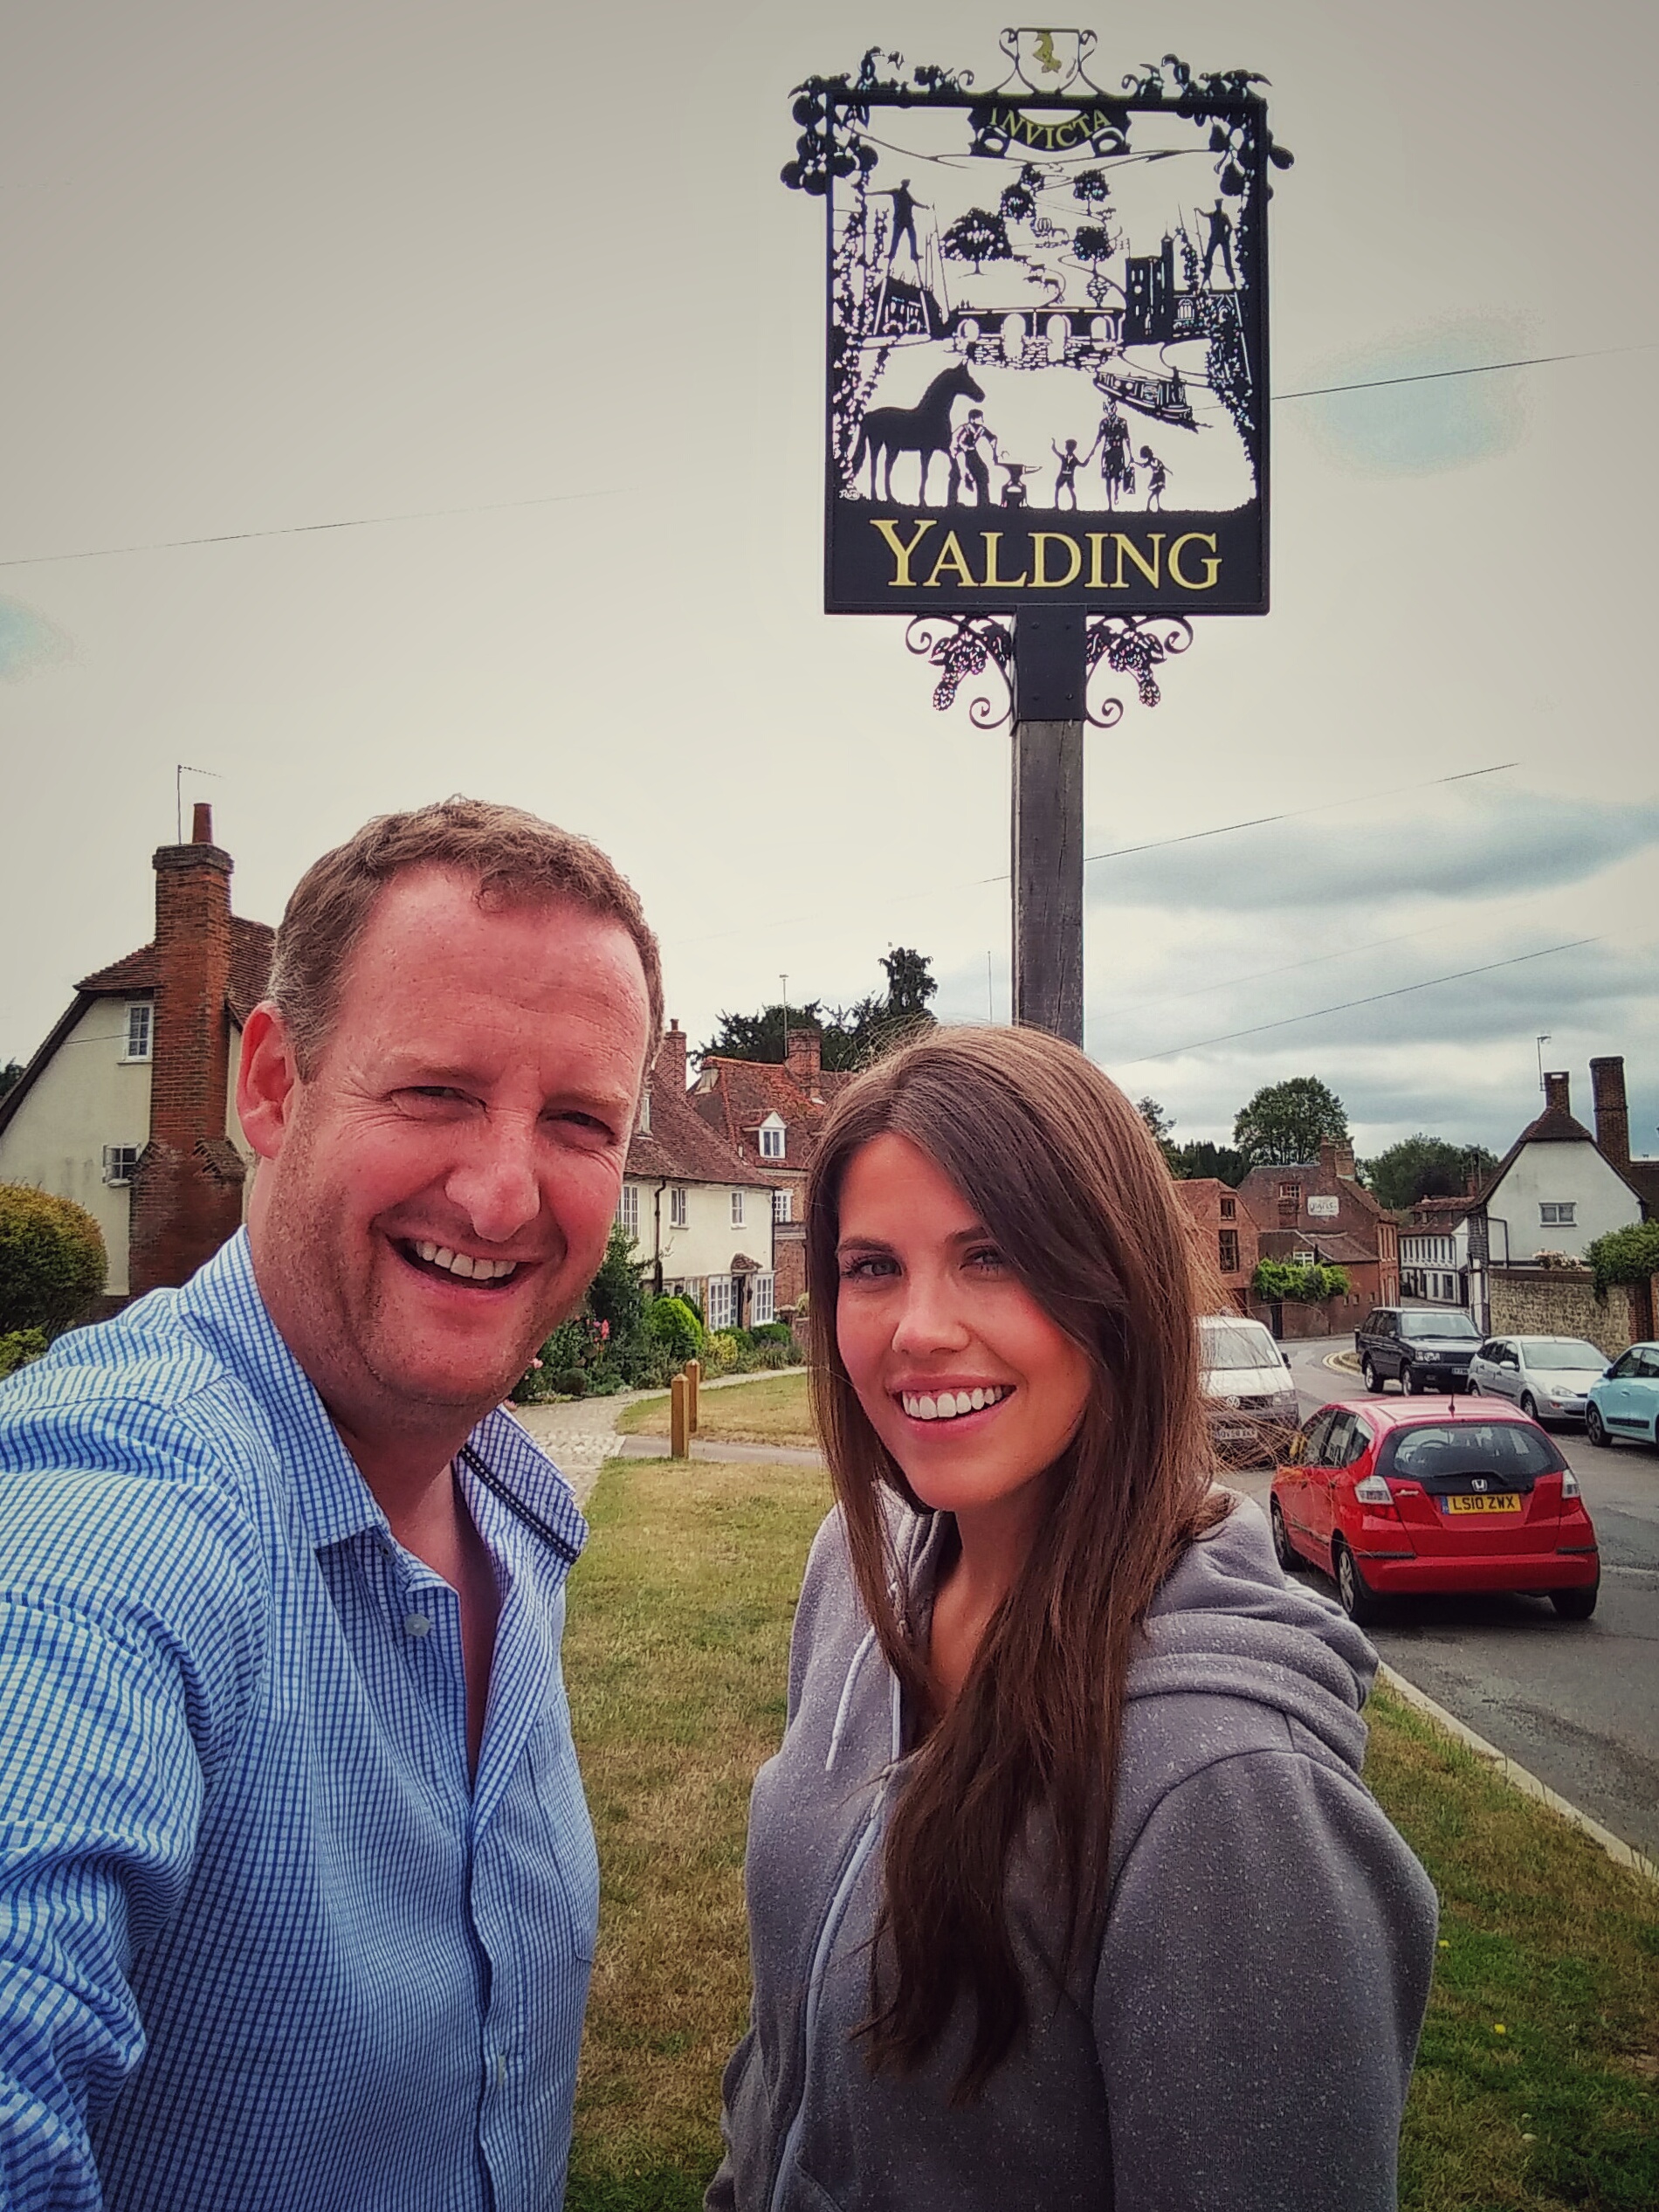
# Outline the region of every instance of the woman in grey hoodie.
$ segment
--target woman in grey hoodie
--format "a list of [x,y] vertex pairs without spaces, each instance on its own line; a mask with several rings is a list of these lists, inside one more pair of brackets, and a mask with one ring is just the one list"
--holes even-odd
[[835,1107],[817,1154],[807,1211],[816,1403],[839,1501],[815,1541],[795,1625],[785,1740],[754,1788],[747,1871],[754,1985],[752,2025],[724,2078],[725,2160],[706,2199],[719,2212],[1382,2212],[1394,2204],[1397,2133],[1435,1956],[1435,1902],[1426,1876],[1360,1780],[1373,1652],[1335,1608],[1284,1580],[1257,1509],[1213,1487],[1196,1364],[1204,1278],[1160,1159],[1129,1103],[1082,1054],[1036,1032],[957,1030],[914,1044],[858,1079]]

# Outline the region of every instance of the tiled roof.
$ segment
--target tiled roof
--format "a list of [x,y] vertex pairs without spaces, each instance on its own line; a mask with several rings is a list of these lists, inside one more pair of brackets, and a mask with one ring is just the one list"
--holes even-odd
[[676,1082],[651,1081],[651,1129],[635,1131],[629,1143],[625,1175],[639,1181],[770,1187],[775,1180],[754,1164],[743,1160],[693,1108]]
[[[232,914],[230,1003],[239,1022],[264,997],[268,977],[276,933],[268,926]],[[89,996],[116,996],[156,989],[159,980],[156,948],[152,942],[93,973],[79,982],[76,989]]]
[[[786,1124],[786,1157],[783,1165],[797,1172],[807,1164],[831,1102],[853,1078],[850,1073],[820,1072],[803,1084],[784,1064],[748,1061],[707,1054],[702,1059],[699,1085],[688,1094],[694,1111],[708,1125],[721,1130],[729,1143],[738,1143],[775,1113]],[[705,1085],[712,1070],[718,1079]]]
[[[1522,1132],[1482,1188],[1476,1203],[1484,1207],[1523,1150],[1532,1143],[1579,1143],[1589,1145],[1606,1161],[1594,1136],[1565,1108],[1552,1105]],[[1637,1196],[1650,1205],[1654,1202],[1635,1170],[1645,1163],[1633,1162],[1621,1167],[1609,1161],[1606,1162]]]

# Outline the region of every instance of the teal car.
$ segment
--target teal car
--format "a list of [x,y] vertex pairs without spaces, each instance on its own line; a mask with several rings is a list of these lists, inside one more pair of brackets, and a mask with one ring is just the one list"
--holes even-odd
[[1617,1437],[1659,1445],[1659,1343],[1650,1342],[1635,1345],[1607,1368],[1604,1375],[1588,1389],[1585,1430],[1590,1444],[1609,1446]]

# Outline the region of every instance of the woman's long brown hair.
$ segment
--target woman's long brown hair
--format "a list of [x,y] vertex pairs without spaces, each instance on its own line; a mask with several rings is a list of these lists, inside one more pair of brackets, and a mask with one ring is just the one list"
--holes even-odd
[[954,2095],[971,2100],[1021,2036],[1029,2002],[1006,1923],[1005,1887],[1011,1854],[1044,1831],[1064,1897],[1067,1963],[1098,1935],[1128,1665],[1137,1630],[1160,1583],[1192,1539],[1220,1517],[1200,1393],[1196,1319],[1205,1289],[1185,1215],[1153,1139],[1122,1092],[1078,1051],[1036,1030],[960,1028],[909,1044],[851,1084],[829,1117],[809,1182],[806,1236],[814,1401],[864,1605],[914,1712],[929,1706],[928,1657],[909,1632],[881,1489],[919,1505],[864,1413],[837,1349],[839,1198],[846,1166],[857,1149],[885,1133],[907,1138],[951,1177],[1041,1308],[1089,1354],[1097,1381],[1076,1436],[1048,1475],[1051,1502],[1029,1558],[986,1631],[961,1692],[916,1753],[887,1828],[883,1915],[871,1959],[871,2064],[913,2070],[933,2050],[962,1999],[974,2008],[973,2039]]

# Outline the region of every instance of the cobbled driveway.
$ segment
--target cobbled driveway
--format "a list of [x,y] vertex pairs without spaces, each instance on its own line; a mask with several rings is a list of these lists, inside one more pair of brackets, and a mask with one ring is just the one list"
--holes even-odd
[[[552,1457],[571,1485],[578,1504],[584,1506],[605,1457],[616,1456],[623,1447],[616,1424],[623,1409],[646,1396],[662,1396],[662,1391],[631,1391],[608,1397],[507,1408]],[[706,1380],[702,1386],[703,1393],[768,1377],[752,1375]],[[754,1457],[793,1459],[801,1455],[788,1451],[754,1451]],[[800,1369],[769,1370],[768,1374],[800,1372]],[[749,1456],[749,1448],[738,1448],[741,1456]]]

